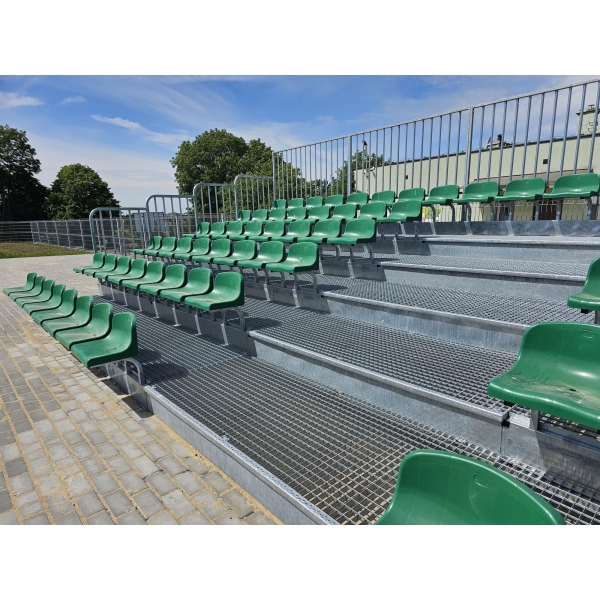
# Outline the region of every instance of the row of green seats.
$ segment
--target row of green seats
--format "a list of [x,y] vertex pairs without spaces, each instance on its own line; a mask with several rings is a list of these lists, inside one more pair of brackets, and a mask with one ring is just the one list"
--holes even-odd
[[135,316],[130,313],[120,313],[113,316],[113,306],[105,303],[95,305],[91,296],[79,296],[76,289],[67,289],[64,284],[58,284],[34,273],[28,273],[26,285],[15,288],[6,288],[2,291],[30,314],[35,321],[54,337],[82,363],[88,368],[134,357],[138,354],[136,323]]
[[[516,404],[600,431],[600,325],[569,322],[542,322],[529,327],[524,334],[517,360],[510,370],[489,382],[487,394],[511,404]],[[569,297],[567,304],[572,308],[579,308],[585,313],[595,310],[597,324],[600,307],[600,258],[591,263],[582,292]]]

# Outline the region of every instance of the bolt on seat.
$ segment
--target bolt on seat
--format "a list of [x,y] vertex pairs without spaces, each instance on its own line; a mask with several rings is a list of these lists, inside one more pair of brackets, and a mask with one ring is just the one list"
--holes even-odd
[[160,297],[176,302],[183,302],[186,296],[197,295],[201,295],[206,294],[212,290],[213,286],[213,274],[211,269],[200,267],[189,270],[186,286],[175,289],[166,289],[159,292]]
[[72,315],[75,310],[75,304],[78,294],[77,290],[73,289],[66,289],[62,295],[61,304],[55,308],[48,308],[31,313],[32,318],[39,324],[42,325],[45,321],[52,320]]
[[45,319],[41,324],[44,329],[53,336],[59,331],[77,328],[85,326],[90,322],[92,314],[93,300],[93,296],[82,296],[75,299],[75,310],[70,316],[53,319]]
[[286,217],[286,212],[287,212],[285,208],[279,208],[277,209],[273,209],[268,212],[268,218],[265,220],[274,221],[284,221]]
[[28,292],[33,290],[35,284],[35,280],[38,274],[34,272],[30,272],[27,276],[26,283],[22,286],[15,287],[9,288],[4,288],[3,291],[4,294],[10,297],[10,293]]
[[449,452],[437,450],[417,450],[408,454],[401,462],[395,491],[388,508],[375,525],[565,525],[564,519],[549,503],[513,477],[490,465],[472,458]]
[[82,273],[84,269],[94,269],[92,270],[98,269],[102,267],[104,263],[105,255],[104,253],[96,253],[93,255],[92,264],[82,267],[73,267],[73,271],[78,273]]
[[295,207],[287,210],[287,215],[283,222],[287,224],[297,220],[302,220],[307,218],[307,209],[304,207]]
[[80,342],[93,341],[107,336],[110,332],[113,313],[113,306],[107,303],[101,303],[93,306],[91,320],[85,325],[81,327],[67,329],[56,332],[55,337],[66,349],[71,350],[72,345]]

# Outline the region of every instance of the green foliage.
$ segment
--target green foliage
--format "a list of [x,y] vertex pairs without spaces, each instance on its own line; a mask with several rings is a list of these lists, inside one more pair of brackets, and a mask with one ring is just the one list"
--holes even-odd
[[369,179],[370,167],[381,166],[385,164],[391,164],[388,162],[384,163],[383,156],[372,153],[368,153],[365,151],[358,151],[352,155],[351,168],[351,188],[348,192],[348,162],[346,159],[342,167],[337,169],[336,175],[332,177],[331,190],[328,195],[339,193],[346,197],[356,189],[356,178],[364,177],[365,181]]
[[115,198],[107,183],[91,168],[78,163],[65,166],[60,169],[55,180],[50,187],[50,194],[46,206],[48,215],[52,219],[78,219],[87,217],[92,209],[99,207],[118,207],[119,203]]
[[41,184],[35,176],[41,169],[40,161],[35,157],[36,151],[30,146],[25,132],[8,126],[0,126],[0,218],[4,221],[36,220],[45,218],[44,209],[44,204],[47,194],[47,188]]

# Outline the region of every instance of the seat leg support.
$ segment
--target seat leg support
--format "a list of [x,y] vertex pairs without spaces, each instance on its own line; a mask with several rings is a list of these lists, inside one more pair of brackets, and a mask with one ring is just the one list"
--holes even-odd
[[600,311],[594,311],[594,324],[600,324]]
[[537,431],[539,423],[539,411],[535,410],[531,410],[530,423],[530,424],[529,428],[534,431]]

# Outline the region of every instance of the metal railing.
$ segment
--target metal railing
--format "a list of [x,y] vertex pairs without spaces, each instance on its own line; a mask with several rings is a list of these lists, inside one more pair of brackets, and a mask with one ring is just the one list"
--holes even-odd
[[236,177],[233,184],[235,197],[235,210],[234,215],[236,215],[242,210],[249,210],[253,211],[259,208],[269,208],[274,200],[273,185],[273,176],[267,176],[244,174]]
[[194,194],[153,194],[146,199],[146,210],[150,235],[172,236],[179,237],[185,233],[196,231],[199,218]]
[[196,211],[201,221],[207,221],[211,222],[225,220],[236,214],[235,205],[236,201],[235,197],[234,184],[227,184],[207,183],[201,182],[194,185],[192,197]]
[[88,220],[91,243],[94,252],[115,253],[121,255],[131,254],[133,249],[143,247],[147,245],[152,234],[149,222],[148,212],[145,208],[135,207],[99,207],[91,211]]

